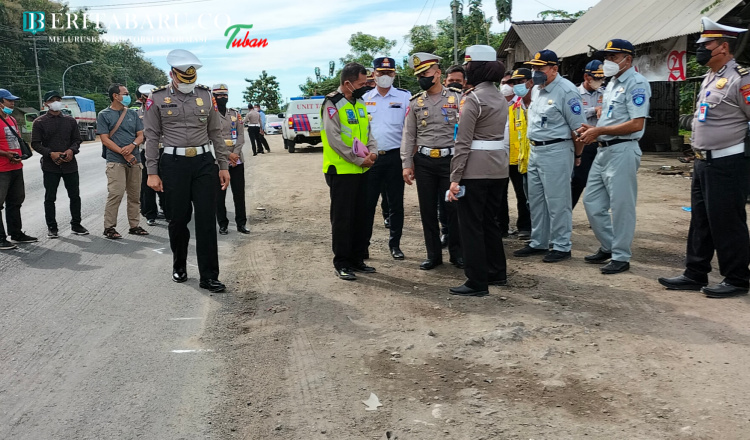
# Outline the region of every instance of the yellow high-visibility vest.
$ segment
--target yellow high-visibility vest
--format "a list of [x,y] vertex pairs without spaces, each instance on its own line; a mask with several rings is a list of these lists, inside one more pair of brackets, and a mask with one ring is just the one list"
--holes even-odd
[[509,107],[509,141],[510,145],[509,158],[510,165],[518,165],[520,173],[526,173],[528,164],[530,145],[527,135],[527,123],[526,114],[527,110],[522,105],[522,100],[519,99]]
[[[355,136],[364,144],[368,144],[369,130],[369,120],[366,107],[363,101],[357,100],[354,105],[340,93],[329,95],[321,108],[321,118],[331,118],[328,107],[335,106],[341,123],[341,139],[345,145],[352,148]],[[335,166],[337,174],[361,174],[369,170],[345,160],[330,146],[326,132],[322,123],[321,135],[323,147],[323,172],[327,173],[331,165]]]

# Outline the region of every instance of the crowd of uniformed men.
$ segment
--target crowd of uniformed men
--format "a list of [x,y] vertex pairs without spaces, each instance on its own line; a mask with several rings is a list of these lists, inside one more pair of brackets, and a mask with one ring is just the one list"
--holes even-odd
[[[528,242],[512,254],[517,257],[540,255],[545,263],[557,263],[571,258],[572,211],[581,195],[590,226],[601,247],[583,260],[600,265],[602,275],[628,271],[636,222],[637,176],[641,154],[638,142],[644,132],[651,94],[649,83],[633,66],[634,46],[626,40],[612,39],[585,68],[584,81],[577,87],[559,73],[559,59],[551,50],[541,50],[521,68],[506,72],[493,47],[477,45],[466,48],[464,66],[450,66],[444,79],[439,56],[419,52],[408,57],[422,91],[415,96],[394,86],[395,60],[387,56],[375,59],[371,75],[361,64],[349,63],[342,69],[339,89],[326,97],[322,105],[323,172],[330,191],[333,261],[338,278],[355,281],[356,274],[377,271],[367,264],[377,202],[381,198],[390,254],[397,261],[405,258],[400,246],[404,221],[404,185],[416,184],[427,257],[419,267],[429,271],[443,264],[443,248],[447,246],[450,263],[465,270],[466,282],[449,290],[454,295],[485,296],[490,285],[507,285],[506,258],[502,239],[512,233]],[[247,233],[245,205],[242,119],[238,111],[227,108],[228,87],[220,83],[211,88],[195,84],[201,63],[190,51],[175,50],[168,55],[171,82],[164,87],[142,86],[135,94],[142,105],[137,114],[129,111],[130,97],[126,87],[116,84],[108,91],[112,106],[100,112],[97,123],[107,165],[108,189],[104,236],[122,238],[115,228],[119,204],[127,192],[130,234],[147,235],[139,223],[138,206],[150,226],[156,222],[156,194],[168,219],[174,282],[187,280],[188,225],[194,213],[200,286],[215,293],[226,289],[220,281],[216,221],[221,235],[229,232],[224,199],[231,183],[238,232]],[[707,297],[726,297],[748,292],[750,248],[745,209],[749,177],[745,149],[750,117],[750,74],[733,59],[739,37],[746,29],[728,27],[703,18],[696,60],[709,68],[699,93],[693,127],[693,144],[696,160],[691,192],[692,210],[684,274],[657,280],[668,289],[702,291]],[[61,115],[60,94],[50,91],[44,98],[48,112],[33,123],[32,146],[41,156],[46,191],[45,212],[50,238],[58,237],[54,200],[61,179],[70,197],[72,233],[88,234],[81,222],[76,156],[81,139],[74,121]],[[0,249],[13,249],[17,242],[37,241],[21,231],[20,207],[24,197],[19,126],[10,115],[17,97],[0,88],[4,136],[0,136],[0,207],[5,203],[8,234],[0,218]],[[262,117],[252,105],[248,129],[255,155],[263,152]],[[510,231],[507,194],[510,181],[518,203],[517,231]],[[708,275],[715,252],[723,281],[709,288]]]

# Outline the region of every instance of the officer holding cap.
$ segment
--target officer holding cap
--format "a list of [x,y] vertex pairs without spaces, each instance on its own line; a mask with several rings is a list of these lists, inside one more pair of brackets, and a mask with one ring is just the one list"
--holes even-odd
[[[747,293],[750,277],[750,242],[746,220],[745,201],[748,194],[748,174],[745,143],[750,115],[750,71],[738,65],[734,57],[740,37],[747,29],[730,27],[716,23],[704,17],[702,21],[702,31],[696,52],[696,61],[710,69],[703,81],[698,97],[697,108],[693,122],[693,145],[695,156],[691,195],[691,219],[687,245],[686,269],[682,276],[671,278],[659,278],[659,282],[669,289],[686,290],[701,290],[705,295],[712,298],[724,297]],[[725,278],[717,286],[706,287],[714,251],[717,255],[720,274]]]
[[[228,98],[228,86],[222,83],[213,85],[212,93],[218,109],[221,126],[221,134],[228,151],[229,173],[231,178],[230,183],[235,209],[235,221],[238,232],[245,234],[251,233],[246,226],[247,219],[245,199],[244,157],[242,151],[244,144],[244,137],[242,131],[242,119],[240,113],[235,109],[227,108]],[[228,221],[225,202],[227,190],[220,190],[217,200],[217,219],[219,226],[219,234],[228,235]]]
[[447,199],[454,203],[458,200],[458,213],[462,246],[464,252],[466,283],[450,289],[450,294],[465,296],[483,296],[488,294],[488,285],[506,285],[506,261],[502,239],[502,232],[495,218],[502,215],[502,194],[507,191],[508,179],[508,153],[503,144],[503,134],[508,114],[508,102],[493,84],[503,78],[504,64],[498,61],[495,49],[485,44],[467,47],[465,55],[465,67],[468,84],[474,86],[465,92],[459,105],[461,114],[455,146],[455,155],[451,161],[450,188]]
[[[602,62],[598,60],[592,60],[585,66],[584,75],[584,81],[577,87],[582,97],[582,108],[588,124],[596,127],[602,107],[604,89],[602,87],[605,77],[602,68]],[[574,209],[586,185],[590,169],[597,152],[598,143],[594,142],[584,146],[581,156],[579,165],[574,168],[571,180],[572,202],[572,207]]]
[[[142,169],[142,179],[140,197],[140,212],[147,220],[147,225],[152,226],[157,225],[158,211],[156,198],[158,193],[159,205],[164,210],[162,194],[155,191],[148,186],[148,172],[145,166]],[[139,117],[142,121],[145,113],[145,104],[150,95],[151,91],[157,87],[150,84],[143,84],[136,91],[137,102],[140,102],[140,106],[136,110]],[[140,145],[141,151],[141,163],[146,164],[145,147],[145,135],[144,137],[144,143]],[[160,149],[160,155],[162,150]]]
[[585,257],[586,262],[594,264],[612,260],[599,270],[604,274],[615,274],[628,270],[636,222],[637,171],[640,164],[641,152],[638,142],[645,130],[645,122],[649,112],[650,84],[632,65],[634,49],[631,43],[625,40],[613,39],[607,43],[603,53],[605,60],[602,67],[604,75],[611,78],[604,95],[601,116],[596,126],[585,124],[580,131],[581,139],[586,145],[598,140],[598,151],[587,180],[587,188],[584,197],[584,205],[591,227],[601,246],[596,253]]
[[[182,282],[187,280],[187,254],[190,235],[188,227],[194,207],[197,258],[200,276],[200,287],[213,292],[225,291],[225,286],[218,280],[219,266],[216,227],[216,188],[221,184],[222,191],[227,188],[230,180],[227,157],[227,148],[221,133],[221,125],[218,111],[213,105],[211,91],[208,87],[196,84],[197,71],[202,65],[196,56],[189,51],[177,49],[167,54],[167,61],[172,67],[170,73],[171,83],[154,90],[145,105],[144,128],[146,139],[146,155],[149,187],[165,194],[167,211],[171,218],[169,225],[170,244],[173,254],[173,281]],[[159,161],[158,143],[161,138],[164,148],[163,155]]]
[[[580,128],[585,121],[581,104],[581,95],[572,83],[560,75],[557,55],[551,50],[543,50],[534,55],[533,59],[525,63],[532,66],[534,87],[530,106],[528,110],[528,135],[531,146],[527,174],[528,194],[532,223],[531,243],[513,253],[518,257],[525,257],[537,254],[545,254],[544,262],[553,263],[569,259],[571,255],[572,209],[570,179],[575,159],[580,157],[583,145],[574,145],[573,131]],[[554,248],[549,250],[550,243]]]
[[394,87],[393,83],[396,74],[394,58],[380,57],[374,60],[374,76],[376,88],[366,93],[363,98],[366,104],[369,117],[371,134],[378,140],[379,158],[367,174],[368,186],[366,205],[367,213],[366,226],[369,241],[372,235],[374,217],[379,196],[383,193],[387,201],[388,223],[390,234],[388,245],[392,258],[403,261],[404,255],[400,248],[400,243],[404,220],[404,210],[403,206],[404,186],[400,156],[400,149],[405,116],[411,95],[408,91]]
[[[409,56],[409,66],[413,68],[423,91],[412,97],[407,110],[401,149],[402,172],[404,181],[409,185],[413,184],[416,177],[420,214],[427,252],[427,259],[421,263],[420,270],[430,270],[443,264],[438,215],[438,197],[443,198],[450,186],[450,165],[454,152],[455,131],[458,120],[460,92],[442,86],[440,63],[441,57],[432,54],[420,52]],[[456,207],[451,204],[446,204],[449,228],[448,240],[450,262],[459,268],[463,267]]]

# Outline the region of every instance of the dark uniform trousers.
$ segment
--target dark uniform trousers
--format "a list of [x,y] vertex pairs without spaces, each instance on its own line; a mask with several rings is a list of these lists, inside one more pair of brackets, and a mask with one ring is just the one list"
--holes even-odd
[[573,169],[571,181],[572,207],[575,208],[586,186],[589,173],[597,153],[598,143],[592,143],[584,147],[581,156],[581,164]]
[[260,140],[260,126],[248,126],[248,133],[251,143],[251,147],[254,156],[259,153],[263,153],[263,147]]
[[81,202],[79,184],[79,172],[67,173],[61,173],[43,172],[43,183],[45,190],[45,197],[44,204],[46,221],[48,228],[57,229],[58,225],[56,219],[56,209],[55,205],[60,181],[62,179],[68,195],[70,204],[71,220],[70,225],[81,225]]
[[[450,164],[452,157],[432,158],[417,152],[414,157],[414,169],[420,213],[427,252],[427,258],[431,260],[442,260],[442,248],[440,238],[440,225],[438,219],[438,197],[444,197],[450,186]],[[446,203],[445,208],[448,219],[449,229],[449,254],[452,259],[461,258],[461,245],[459,227],[456,208],[453,203]]]
[[[21,206],[25,198],[25,187],[23,173],[23,169],[19,169],[4,172],[0,172],[0,240],[6,239],[8,235],[13,236],[20,235],[22,231]],[[2,219],[2,212],[3,206],[5,204],[7,225],[8,225],[7,234]]]
[[474,289],[483,290],[488,289],[488,280],[506,279],[506,261],[502,239],[502,231],[495,219],[500,215],[502,194],[507,188],[509,178],[504,179],[463,179],[460,184],[465,186],[465,194],[458,202],[458,217],[460,225],[461,242],[464,253],[464,271],[468,280],[465,285]]
[[390,229],[389,248],[400,247],[404,220],[404,209],[403,205],[404,187],[400,149],[396,148],[388,151],[378,157],[375,163],[366,174],[367,182],[366,211],[367,221],[364,226],[368,233],[368,244],[372,236],[374,220],[378,199],[384,193],[387,200],[387,209],[389,213]]
[[188,227],[194,206],[195,213],[196,250],[200,279],[218,279],[219,269],[216,223],[216,210],[217,186],[219,186],[218,168],[210,152],[193,157],[164,154],[159,164],[161,177],[163,182],[166,206],[171,218],[168,226],[171,248],[173,255],[173,269],[186,269],[190,233]]
[[330,209],[330,217],[332,228],[332,248],[334,255],[333,262],[335,269],[349,268],[364,260],[368,245],[368,232],[366,228],[366,210],[365,206],[367,191],[367,173],[361,174],[336,174],[335,167],[330,165],[329,173],[324,175],[328,185],[331,202]]
[[[148,178],[148,171],[146,166],[144,166],[142,172],[142,182],[140,195],[141,213],[147,220],[152,220],[156,219],[158,214],[157,201],[157,195],[159,200],[159,206],[164,212],[164,203],[162,193],[158,193],[149,187],[147,182]],[[142,164],[146,164],[145,149],[144,147],[141,151]],[[160,158],[163,150],[159,148],[159,156]],[[165,213],[166,218],[170,218]]]
[[740,287],[747,287],[750,279],[750,239],[746,222],[745,202],[748,194],[747,182],[749,177],[747,159],[741,154],[706,161],[695,159],[691,191],[691,221],[688,235],[686,265],[684,275],[698,282],[707,282],[708,274],[711,270],[711,262],[715,249],[718,259],[720,273],[729,284]]
[[[517,211],[518,215],[516,223],[516,227],[518,231],[522,231],[531,232],[531,219],[526,196],[524,189],[524,175],[519,172],[518,165],[509,165],[509,179],[515,194],[517,205]],[[510,229],[510,224],[508,198],[508,191],[506,185],[506,190],[502,194],[501,208],[498,220],[503,234]]]
[[[235,209],[235,220],[237,227],[245,226],[247,221],[245,197],[245,184],[244,163],[233,167],[229,166],[230,183]],[[219,184],[219,193],[217,199],[217,204],[216,215],[218,223],[221,228],[227,228],[229,223],[227,216],[226,203],[225,205],[227,190],[221,190]]]
[[266,147],[265,148],[266,151],[270,152],[270,148],[268,143],[264,135],[259,131],[258,135],[259,141],[258,148],[260,153],[262,151],[262,147]]

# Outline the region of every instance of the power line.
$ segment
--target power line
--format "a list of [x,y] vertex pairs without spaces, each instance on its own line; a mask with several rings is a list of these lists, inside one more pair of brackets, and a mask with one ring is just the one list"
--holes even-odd
[[[412,27],[416,26],[429,1],[430,0],[426,0],[413,26]],[[402,45],[397,52],[397,53],[401,53],[401,51],[406,43],[406,38],[405,38],[402,44]],[[433,4],[434,6],[434,2],[433,0]]]
[[429,13],[427,17],[426,24],[427,25],[429,25],[429,21],[435,5],[435,1],[437,0],[433,0],[433,2]]

